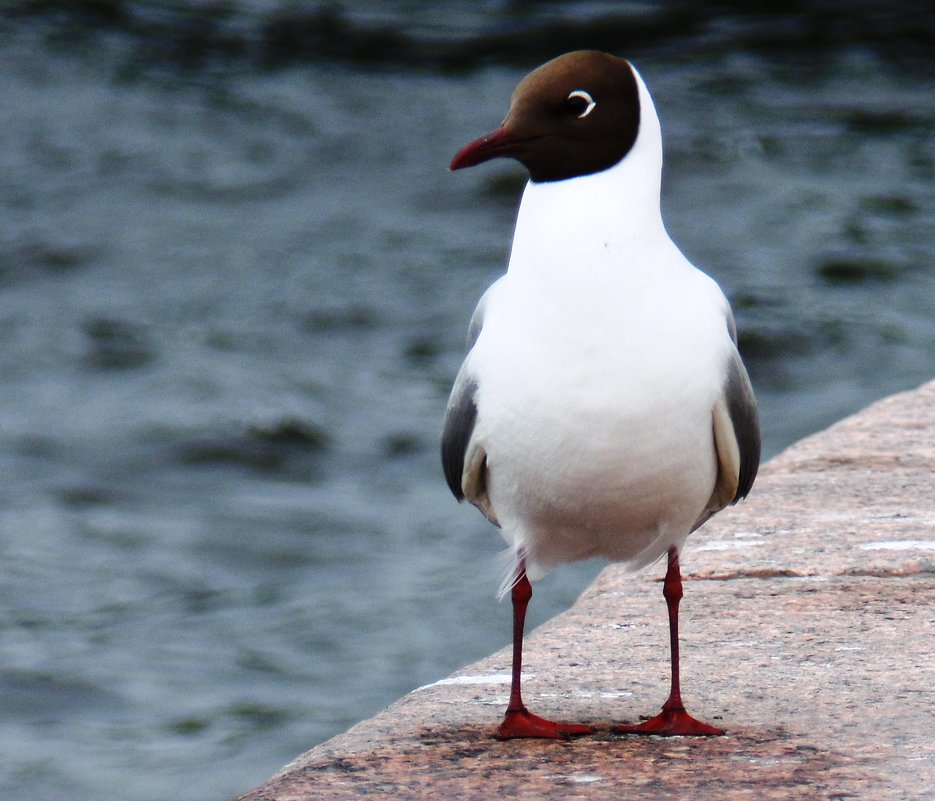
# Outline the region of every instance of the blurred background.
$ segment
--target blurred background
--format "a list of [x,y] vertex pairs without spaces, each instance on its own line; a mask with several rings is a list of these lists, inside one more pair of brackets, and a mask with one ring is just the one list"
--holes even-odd
[[[935,19],[912,3],[794,3],[688,2],[275,2],[271,0],[26,0],[0,6],[0,796],[13,799],[225,799],[256,785],[298,754],[396,699],[509,642],[509,605],[496,602],[498,536],[477,512],[454,503],[440,474],[439,425],[475,301],[506,264],[523,172],[507,161],[452,175],[445,167],[457,148],[500,122],[516,81],[538,64],[569,49],[594,46],[632,58],[655,96],[667,148],[663,211],[671,234],[692,261],[716,277],[734,303],[744,353],[760,400],[767,456],[886,394],[918,385],[935,376],[935,47]],[[540,584],[530,615],[533,626],[568,606],[601,566],[588,564],[562,568]]]

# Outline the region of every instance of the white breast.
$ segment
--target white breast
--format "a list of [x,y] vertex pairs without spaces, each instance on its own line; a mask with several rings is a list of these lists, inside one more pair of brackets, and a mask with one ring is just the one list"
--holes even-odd
[[488,301],[483,331],[470,357],[479,383],[476,439],[487,452],[488,492],[506,540],[516,549],[524,548],[532,577],[560,563],[598,556],[640,567],[660,557],[670,545],[680,546],[710,497],[717,472],[712,430],[712,408],[722,388],[730,345],[721,292],[710,279],[690,266],[667,238],[658,241],[653,260],[622,266],[619,252],[589,259],[578,273],[568,271],[567,253],[540,260],[537,270],[511,269]]

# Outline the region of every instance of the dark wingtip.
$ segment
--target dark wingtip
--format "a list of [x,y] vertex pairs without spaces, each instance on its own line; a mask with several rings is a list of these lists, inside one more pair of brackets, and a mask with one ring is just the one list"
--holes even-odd
[[454,497],[460,502],[465,498],[462,483],[466,451],[475,425],[477,414],[477,406],[475,401],[476,384],[469,382],[462,385],[447,410],[442,434],[441,451],[441,460],[446,481]]

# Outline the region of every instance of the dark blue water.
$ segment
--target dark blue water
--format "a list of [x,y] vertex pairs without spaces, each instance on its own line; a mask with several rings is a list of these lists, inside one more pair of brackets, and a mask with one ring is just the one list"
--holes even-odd
[[[745,15],[728,4],[699,11],[690,4],[479,4],[459,14],[422,3],[365,3],[322,10],[314,4],[114,2],[9,4],[0,16],[0,565],[0,796],[13,799],[223,799],[264,780],[287,760],[399,697],[508,642],[509,610],[495,601],[498,536],[474,510],[456,506],[441,477],[437,448],[440,420],[474,302],[505,265],[521,177],[507,162],[453,175],[445,167],[458,147],[498,123],[517,79],[546,58],[583,43],[632,55],[656,98],[667,145],[664,216],[688,256],[720,280],[734,303],[771,453],[883,395],[919,384],[935,373],[935,88],[926,20],[854,6],[841,16],[809,6],[795,14]],[[533,624],[567,606],[600,565],[566,567],[540,584]]]

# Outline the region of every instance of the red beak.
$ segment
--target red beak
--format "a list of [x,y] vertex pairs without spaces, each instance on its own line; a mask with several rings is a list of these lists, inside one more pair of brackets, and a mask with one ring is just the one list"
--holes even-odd
[[473,166],[498,157],[516,157],[520,153],[525,140],[517,137],[504,127],[501,127],[471,142],[458,151],[449,165],[449,169],[453,171]]

